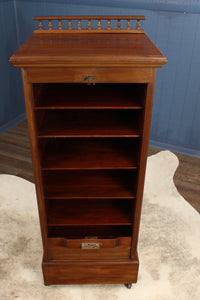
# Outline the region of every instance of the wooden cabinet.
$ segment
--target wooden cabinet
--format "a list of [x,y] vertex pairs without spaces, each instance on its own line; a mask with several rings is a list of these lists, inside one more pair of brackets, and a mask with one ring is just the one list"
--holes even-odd
[[[138,268],[139,264],[137,252],[137,246],[150,126],[156,68],[166,63],[166,59],[139,27],[139,21],[145,17],[115,17],[36,17],[40,22],[40,27],[11,58],[10,62],[22,69],[24,88],[36,187],[44,254],[42,266],[45,284],[125,283],[129,285],[137,281]],[[43,19],[49,19],[49,29],[43,29]],[[53,19],[58,21],[57,29],[53,28]],[[63,28],[63,22],[67,18],[68,28]],[[135,30],[131,27],[133,21],[137,22]],[[96,29],[92,28],[92,22],[97,22]],[[87,22],[87,29],[82,28],[83,22]],[[102,22],[106,23],[107,28],[102,29]],[[116,28],[112,29],[112,22],[116,22]]]

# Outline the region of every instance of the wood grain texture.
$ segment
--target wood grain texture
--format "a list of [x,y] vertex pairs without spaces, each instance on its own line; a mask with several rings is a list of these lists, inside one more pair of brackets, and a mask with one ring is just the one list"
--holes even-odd
[[94,20],[99,20],[97,19],[104,20],[119,20],[117,19],[124,20],[145,20],[146,18],[146,17],[142,15],[132,16],[129,15],[125,16],[121,15],[116,16],[116,15],[111,16],[97,15],[96,16],[90,15],[79,15],[76,16],[37,16],[33,17],[33,20],[50,20],[48,19],[55,20],[80,20],[78,19],[85,20],[89,20],[87,19]]
[[100,283],[105,284],[120,283],[132,283],[137,281],[138,265],[139,265],[138,260],[133,261],[129,260],[103,261],[103,262],[98,260],[86,261],[75,260],[68,262],[63,261],[61,262],[57,261],[47,262],[43,262],[44,283],[47,285],[52,284],[91,284]]
[[[82,34],[97,34],[102,33],[106,34],[115,33],[121,33],[128,34],[126,33],[137,34],[144,34],[144,30],[142,29],[118,29],[120,28],[114,29],[101,29],[100,26],[102,25],[99,25],[99,28],[95,29],[83,29],[79,28],[73,29],[63,29],[59,30],[59,28],[53,29],[45,29],[39,30],[41,29],[36,29],[34,32],[34,34],[45,34],[47,33],[52,34],[56,34],[58,33],[62,35],[63,34],[73,34],[78,32]],[[51,23],[50,24],[51,26]]]
[[104,109],[142,109],[142,104],[140,100],[140,91],[143,85],[142,84],[138,86],[133,84],[128,84],[124,85],[117,83],[119,84],[98,84],[94,85],[78,84],[44,84],[41,89],[39,95],[36,95],[35,106],[38,109]]
[[74,34],[68,35],[50,34],[33,34],[10,59],[10,62],[17,67],[22,67],[63,66],[94,66],[102,67],[102,64],[107,67],[111,66],[120,67],[118,66],[133,67],[145,67],[148,63],[148,67],[160,67],[168,61],[163,55],[145,34],[105,34],[90,34],[89,36],[86,34]]
[[37,200],[39,213],[40,225],[41,229],[43,246],[44,252],[44,259],[48,261],[47,242],[47,220],[44,199],[43,185],[40,166],[40,156],[37,137],[37,125],[35,121],[34,109],[34,105],[32,85],[26,82],[26,75],[24,69],[22,69],[22,73],[24,90],[25,101],[27,114],[29,116],[28,119],[28,125],[30,142],[31,148],[33,167],[35,179],[36,187]]
[[123,237],[111,239],[104,239],[96,237],[97,238],[92,237],[94,238],[76,239],[68,239],[52,238],[50,239],[53,246],[54,245],[59,245],[63,247],[63,246],[67,248],[78,248],[85,249],[89,250],[87,248],[83,248],[82,245],[83,242],[89,243],[90,242],[99,242],[100,244],[99,248],[115,248],[117,247],[122,249],[125,248],[130,247],[131,238],[129,237]]
[[30,144],[27,125],[27,119],[10,129],[6,132],[0,135],[0,173],[16,175],[32,182],[34,182],[31,153],[30,148]]
[[150,131],[151,123],[151,119],[153,103],[154,86],[155,82],[156,70],[154,70],[154,80],[150,83],[148,84],[147,89],[148,90],[144,90],[144,96],[143,100],[145,105],[144,104],[143,116],[143,120],[142,125],[143,123],[142,134],[141,150],[140,157],[140,166],[138,176],[138,181],[136,198],[137,198],[135,209],[133,213],[134,215],[133,235],[132,239],[131,258],[135,260],[137,253],[137,247],[139,231],[140,220],[141,214],[141,210],[143,197],[143,193],[145,176],[147,156]]
[[124,138],[117,139],[113,138],[111,140],[106,138],[87,138],[89,139],[80,138],[76,139],[72,138],[65,139],[47,139],[45,146],[45,150],[43,154],[42,165],[42,170],[65,170],[98,169],[137,169],[139,162],[138,158],[139,154],[139,150],[140,140],[136,139]]
[[83,225],[69,226],[71,225],[63,226],[48,226],[48,234],[49,238],[56,238],[60,237],[65,238],[75,239],[92,238],[96,237],[104,239],[112,239],[118,237],[130,237],[132,233],[132,225],[104,225],[100,224],[102,225]]
[[[121,111],[117,110],[88,110],[53,110],[49,111],[45,111],[45,112],[41,126],[38,125],[38,138],[51,137],[140,137],[141,135],[139,119],[139,115],[134,112],[136,111],[124,110]],[[40,124],[41,117],[41,113],[37,111],[36,117],[39,121]]]
[[84,199],[51,199],[48,203],[48,226],[63,226],[70,225],[68,226],[76,225],[82,226],[89,225],[129,225],[133,224],[131,212],[132,208],[132,200],[126,199],[89,199]]
[[[28,134],[27,123],[27,119],[10,129],[6,132],[0,135],[0,174],[10,174],[22,177],[23,178],[32,182],[34,182],[34,179],[32,167],[32,162],[30,150],[30,144]],[[176,187],[181,195],[200,213],[200,201],[199,197],[200,191],[200,159],[198,158],[177,153],[173,153],[178,157],[179,161],[179,165],[176,171],[174,176],[174,180]],[[150,147],[148,149],[148,155],[150,156],[162,150]]]
[[69,170],[61,171],[43,171],[43,176],[45,179],[44,190],[44,194],[46,198],[55,198],[59,199],[68,198],[112,198],[116,199],[121,198],[133,199],[135,196],[135,192],[136,172],[133,170]]
[[[127,259],[130,257],[131,237],[121,237],[117,238],[110,239],[112,238],[105,239],[99,238],[72,239],[56,238],[49,238],[48,242],[50,255],[51,258],[60,260],[64,259],[66,260],[77,259],[75,260],[90,259],[94,260],[96,259],[101,260],[105,260],[110,259],[108,260],[119,259]],[[97,243],[100,245],[98,249],[89,249],[81,248],[81,243]]]
[[[146,165],[156,67],[161,67],[167,60],[145,34],[131,34],[127,36],[123,34],[89,34],[55,35],[51,19],[49,19],[49,35],[43,34],[33,34],[30,38],[13,56],[10,61],[16,66],[26,66],[23,72],[28,117],[39,209],[45,252],[43,267],[45,283],[51,282],[55,284],[68,282],[91,283],[115,282],[128,283],[136,282],[138,268],[137,245]],[[68,141],[73,137],[76,144],[79,139],[104,140],[104,154],[106,137],[111,144],[114,137],[116,151],[121,146],[120,139],[128,139],[137,146],[134,159],[136,168],[120,169],[105,169],[101,168],[89,169],[67,169],[67,154],[60,155],[59,147],[63,146],[62,141]],[[131,239],[126,251],[119,249],[107,251],[101,248],[102,261],[96,261],[91,269],[90,250],[85,255],[85,261],[79,261],[79,266],[71,255],[84,253],[83,249],[67,250],[71,258],[66,271],[66,251],[53,254],[51,262],[47,235],[56,238],[67,238],[66,234],[71,230],[71,235],[78,239],[77,233],[81,234],[81,240],[87,239],[83,230],[87,227],[88,232],[95,232],[95,227],[99,232],[101,226],[108,229],[105,235],[109,236],[113,226],[117,226],[121,231],[113,238],[117,240],[123,231]],[[43,168],[47,146],[56,153],[54,163],[64,160],[66,168],[62,169]],[[99,103],[98,96],[107,100],[108,109],[103,102],[101,108],[93,106],[89,102],[91,90],[81,88],[80,83],[107,83],[94,88],[93,99]],[[46,97],[58,99],[61,105],[55,108],[55,99],[53,106],[41,108],[41,104]],[[92,160],[90,154],[98,165],[98,150],[95,157],[91,154],[91,150],[86,153],[83,159],[89,164]],[[119,83],[127,83],[116,87],[114,96],[108,90],[114,82]],[[78,83],[80,85],[66,85],[69,89],[69,93],[65,85],[50,85],[49,82]],[[76,153],[77,143],[71,150],[67,143],[64,151]],[[56,147],[51,147],[48,143],[51,139],[56,141]],[[72,103],[72,98],[79,108],[69,108]],[[114,255],[109,267],[107,259],[111,257],[111,251]],[[79,272],[78,281],[74,280],[76,271]],[[101,30],[101,22],[98,18],[98,30]],[[66,103],[65,97],[71,99],[71,104]],[[81,23],[79,19],[77,30],[81,30]],[[84,104],[80,105],[80,99],[87,105],[83,110]],[[117,28],[120,29],[120,21],[117,19]],[[53,86],[59,92],[51,92]],[[116,97],[118,103],[116,109],[114,103]],[[131,107],[130,100],[134,102],[135,107]],[[85,262],[88,270],[83,272]],[[73,29],[70,19],[69,30]],[[94,251],[92,257],[100,253]],[[50,152],[47,158],[55,155]],[[139,22],[136,23],[137,30],[139,30]],[[114,108],[109,107],[109,101]],[[120,155],[116,161],[120,162]],[[48,91],[44,93],[45,86]],[[84,92],[85,98],[81,99]],[[141,103],[139,108],[136,103]],[[124,261],[130,256],[130,260]],[[134,266],[131,271],[130,266]],[[98,142],[95,147],[99,146]]]
[[[41,68],[41,65],[37,65],[37,61],[33,68],[27,68],[27,81],[33,83],[91,83],[91,84],[96,83],[147,83],[152,81],[153,72],[153,68],[144,68],[145,64],[139,68],[130,68],[130,63],[125,67],[113,67],[117,61],[115,61],[112,66],[111,61],[108,66],[105,61],[103,65],[107,66],[103,68],[102,63],[96,68],[97,61],[90,61],[86,68],[86,63],[82,62],[76,60],[73,64],[74,68],[68,67],[57,67],[57,64],[53,67],[45,67]],[[79,64],[81,68],[76,68]],[[91,78],[90,80],[87,78]]]

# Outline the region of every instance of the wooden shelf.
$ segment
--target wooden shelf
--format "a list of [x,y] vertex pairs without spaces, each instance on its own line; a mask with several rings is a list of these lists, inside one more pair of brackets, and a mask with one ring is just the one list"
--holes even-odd
[[109,238],[113,238],[122,236],[123,237],[127,237],[132,235],[132,224],[130,225],[75,225],[77,226],[72,225],[52,226],[48,225],[48,237],[61,237],[73,239],[82,238],[89,238],[93,237],[104,238],[104,239]]
[[144,86],[144,84],[137,85],[133,84],[96,84],[95,86],[91,85],[89,86],[85,84],[43,84],[39,94],[36,101],[35,108],[40,109],[96,109],[100,109],[104,108],[109,109],[142,109],[142,106],[140,98],[141,89],[140,86]]
[[122,170],[118,171],[106,170],[91,170],[87,171],[43,171],[43,176],[46,180],[45,181],[44,193],[46,198],[55,198],[59,199],[66,198],[120,198],[129,198],[133,199],[135,196],[135,192],[134,183],[136,183],[136,172],[133,170]]
[[136,169],[138,166],[138,161],[139,141],[135,141],[135,139],[125,138],[115,139],[117,138],[93,138],[87,139],[77,138],[69,138],[67,139],[50,139],[46,144],[45,150],[43,155],[42,166],[42,170],[65,170],[69,169],[73,170],[78,169]]
[[[112,110],[55,110],[46,112],[41,127],[40,127],[38,136],[41,137],[140,137],[139,118],[139,114],[136,114],[134,110],[133,111],[129,110],[128,111],[120,110],[116,111]],[[41,115],[38,115],[38,120],[41,119]]]
[[65,200],[67,199],[58,200],[53,199],[48,201],[48,225],[51,226],[81,225],[130,225],[134,222],[131,217],[132,211],[131,212],[132,205],[131,201],[127,199],[87,199]]

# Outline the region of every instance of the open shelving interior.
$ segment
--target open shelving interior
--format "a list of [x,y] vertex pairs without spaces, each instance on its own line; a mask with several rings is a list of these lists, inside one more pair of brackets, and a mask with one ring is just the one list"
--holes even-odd
[[43,170],[70,170],[97,169],[136,169],[138,166],[138,153],[140,144],[140,140],[137,139],[123,138],[55,138],[45,140],[43,157],[41,162]]
[[106,110],[98,110],[94,109],[86,110],[77,109],[65,110],[60,109],[58,110],[53,110],[37,111],[36,116],[41,124],[42,125],[38,124],[39,130],[38,137],[42,138],[43,137],[141,137],[140,124],[140,115],[134,110]]
[[133,231],[132,225],[85,225],[73,226],[67,225],[69,226],[48,226],[48,237],[60,237],[73,239],[84,238],[97,238],[95,239],[102,238],[107,238],[124,237],[128,237],[132,235],[132,229]]
[[60,199],[69,198],[108,198],[112,199],[123,198],[129,198],[133,199],[135,196],[135,186],[137,172],[133,170],[60,170],[53,171],[43,171],[44,191],[44,196],[47,198],[56,198]]
[[133,228],[133,219],[135,204],[142,131],[142,118],[146,84],[98,84],[89,86],[85,84],[49,84],[33,84],[36,123],[37,127],[39,149],[40,153],[42,178],[48,226],[48,237],[80,238],[88,236],[104,237],[131,236]]
[[100,84],[90,85],[84,84],[53,83],[49,84],[34,84],[35,98],[35,108],[38,109],[138,109],[138,110],[143,108],[142,99],[142,94],[145,84]]
[[51,199],[48,203],[48,226],[66,226],[95,225],[132,225],[132,218],[131,213],[133,202],[129,199],[84,199],[84,201],[81,199],[66,199]]

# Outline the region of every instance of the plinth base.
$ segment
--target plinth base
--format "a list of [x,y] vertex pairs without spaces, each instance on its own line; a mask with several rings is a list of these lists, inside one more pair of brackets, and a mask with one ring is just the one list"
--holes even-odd
[[131,260],[109,261],[73,261],[60,261],[55,261],[43,262],[42,265],[44,280],[45,285],[66,284],[121,284],[119,283],[126,284],[133,283],[137,282],[138,269],[139,265],[139,260]]

